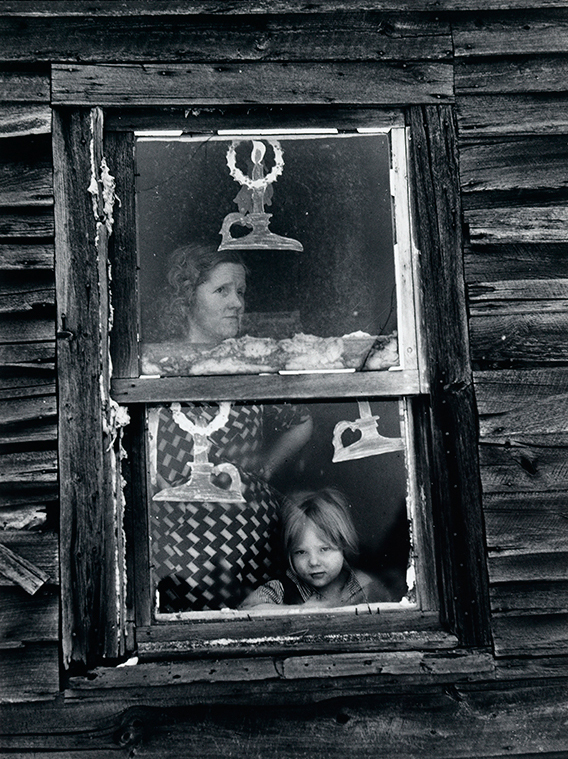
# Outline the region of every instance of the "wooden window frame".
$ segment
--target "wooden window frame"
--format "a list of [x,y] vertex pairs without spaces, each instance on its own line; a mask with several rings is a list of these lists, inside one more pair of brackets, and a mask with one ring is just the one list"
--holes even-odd
[[[477,449],[477,420],[470,366],[462,262],[461,214],[454,115],[451,106],[415,105],[406,108],[406,122],[410,130],[409,161],[415,244],[420,253],[423,331],[430,376],[430,393],[415,396],[416,417],[425,421],[413,430],[424,459],[420,485],[433,539],[422,548],[431,551],[425,562],[435,564],[438,586],[423,609],[354,616],[329,612],[301,617],[288,615],[230,622],[201,621],[152,625],[134,615],[136,591],[129,583],[133,562],[145,560],[131,553],[124,539],[123,525],[137,516],[125,506],[119,475],[125,442],[115,400],[142,403],[135,381],[116,380],[112,398],[109,347],[109,273],[123,284],[124,306],[136,307],[132,277],[136,276],[132,260],[134,220],[132,161],[125,160],[132,138],[104,136],[102,109],[66,102],[54,114],[54,133],[59,423],[63,663],[66,668],[120,660],[133,650],[133,641],[149,659],[182,656],[227,656],[344,651],[428,650],[486,648],[490,642],[488,590]],[[118,320],[114,344],[124,347],[113,353],[113,370],[123,377],[133,376],[136,357],[128,347],[136,344],[132,326]],[[104,155],[114,170],[122,218],[113,230],[105,202],[105,185],[98,171]],[[271,391],[251,377],[246,395],[264,400],[283,396],[277,380]],[[208,379],[193,377],[189,399],[212,398]],[[125,433],[140,441],[141,415],[134,412]],[[172,379],[161,400],[180,400],[180,384]],[[314,387],[303,383],[290,393],[297,398],[314,396]],[[136,470],[144,458],[131,452],[132,480],[144,480]],[[379,395],[370,376],[361,378],[365,395]],[[124,124],[130,115],[110,110],[108,120]],[[378,112],[373,108],[356,114],[357,119],[376,119]],[[302,109],[292,117],[301,123]],[[309,622],[309,633],[299,633]]]

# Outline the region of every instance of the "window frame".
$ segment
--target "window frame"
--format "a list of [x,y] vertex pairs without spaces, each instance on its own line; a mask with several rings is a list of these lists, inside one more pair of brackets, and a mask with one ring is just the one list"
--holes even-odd
[[[56,223],[56,274],[58,293],[58,347],[60,418],[62,589],[63,648],[65,666],[120,658],[132,650],[135,628],[138,650],[146,657],[249,655],[254,640],[254,655],[287,652],[397,650],[488,646],[489,640],[487,579],[484,557],[475,409],[467,345],[467,326],[463,283],[459,196],[453,115],[448,106],[413,106],[407,110],[413,211],[416,222],[412,234],[420,254],[425,347],[431,369],[430,395],[415,393],[414,434],[420,454],[421,525],[429,535],[420,548],[428,553],[426,564],[437,568],[428,581],[422,610],[399,610],[358,616],[332,612],[300,615],[310,634],[299,634],[291,620],[299,615],[231,621],[231,627],[217,620],[149,625],[148,614],[133,611],[140,605],[140,591],[126,583],[135,565],[148,560],[125,543],[121,519],[135,523],[141,516],[126,509],[119,481],[124,445],[130,446],[131,479],[144,480],[136,469],[145,458],[140,447],[142,417],[136,410],[148,396],[138,391],[141,380],[126,379],[137,371],[137,359],[129,347],[135,344],[132,324],[116,324],[112,369],[121,378],[110,383],[108,273],[122,282],[120,307],[137,308],[132,289],[135,216],[133,191],[124,193],[130,181],[133,188],[132,138],[103,130],[103,112],[98,108],[59,109],[54,120]],[[104,187],[94,168],[105,155],[117,182],[121,221],[110,233],[104,205]],[[211,399],[210,378],[192,378],[190,396],[184,398],[178,378],[160,378],[161,401]],[[262,401],[283,397],[275,377],[274,389],[252,377],[246,395]],[[117,403],[132,402],[131,424],[123,430],[117,420]],[[315,387],[301,378],[287,378],[297,383],[291,397],[313,397]],[[365,390],[352,395],[383,396],[370,374],[357,379]],[[91,395],[87,414],[73,396],[78,386]],[[101,429],[94,448],[85,441],[84,429]],[[81,182],[94,177],[97,192],[89,199]],[[217,394],[230,393],[231,377],[219,378]],[[90,254],[79,262],[77,243],[87,240]],[[145,505],[144,494],[137,490],[132,499]],[[320,380],[316,382],[317,396],[326,395]],[[467,484],[467,496],[455,496]]]

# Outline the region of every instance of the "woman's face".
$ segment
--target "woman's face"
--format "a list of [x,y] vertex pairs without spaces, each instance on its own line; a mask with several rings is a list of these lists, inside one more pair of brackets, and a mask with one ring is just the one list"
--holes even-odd
[[227,262],[218,264],[210,273],[208,279],[196,288],[192,306],[189,328],[189,341],[195,343],[209,343],[216,344],[227,338],[236,336],[240,328],[240,323],[244,308],[244,295],[246,287],[246,277],[244,267],[240,264]]

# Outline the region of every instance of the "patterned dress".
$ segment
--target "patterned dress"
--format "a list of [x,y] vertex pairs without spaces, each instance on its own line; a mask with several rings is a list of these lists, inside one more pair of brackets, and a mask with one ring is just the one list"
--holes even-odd
[[[288,404],[258,405],[232,403],[226,426],[209,434],[211,444],[207,459],[213,464],[228,462],[238,467],[245,503],[190,502],[150,500],[150,530],[153,583],[158,592],[158,612],[195,611],[237,606],[252,588],[267,581],[275,573],[277,526],[282,496],[254,471],[254,465],[262,451],[266,436],[275,435],[307,420],[310,416],[306,409]],[[154,493],[162,488],[164,482],[171,487],[189,480],[193,458],[193,436],[178,425],[169,406],[157,406],[150,410],[150,470],[162,485],[153,485]],[[181,411],[189,418],[207,424],[216,418],[220,407],[216,404],[181,404]]]

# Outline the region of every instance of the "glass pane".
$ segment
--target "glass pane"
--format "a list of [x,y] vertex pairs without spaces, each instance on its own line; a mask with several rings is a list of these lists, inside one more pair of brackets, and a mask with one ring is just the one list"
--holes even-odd
[[397,299],[390,176],[391,162],[388,133],[312,136],[205,137],[190,139],[138,139],[136,149],[137,224],[140,271],[141,374],[166,375],[275,372],[280,371],[385,369],[398,364]]
[[[409,554],[407,470],[399,401],[339,401],[302,404],[168,404],[148,407],[150,526],[152,585],[158,613],[212,610],[256,603],[268,592],[268,603],[344,606],[367,602],[398,602],[407,592],[406,577]],[[305,537],[312,549],[315,536],[305,529],[315,525],[316,546],[325,541],[328,548],[305,569],[293,554]],[[294,584],[301,597],[277,595],[289,580]],[[324,557],[329,550],[336,559],[330,569]]]

